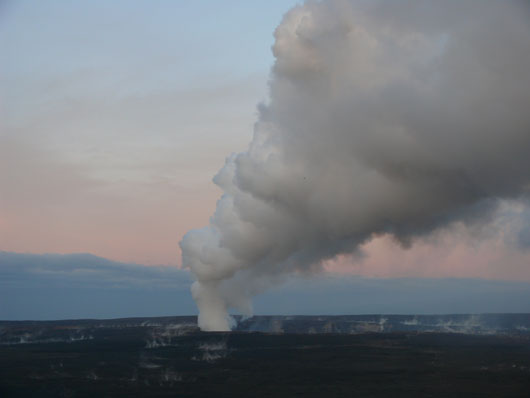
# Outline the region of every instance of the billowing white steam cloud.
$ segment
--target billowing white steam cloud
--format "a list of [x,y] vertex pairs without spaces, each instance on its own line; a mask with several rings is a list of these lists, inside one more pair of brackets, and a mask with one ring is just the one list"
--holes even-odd
[[270,80],[270,103],[259,106],[259,118],[248,151],[231,156],[213,181],[225,191],[207,228],[188,232],[181,242],[184,267],[189,267],[197,279],[191,290],[200,310],[199,325],[203,330],[226,330],[231,328],[227,308],[235,308],[246,314],[251,312],[250,298],[284,273],[317,270],[321,262],[342,253],[354,253],[360,244],[382,233],[390,234],[407,246],[413,239],[448,225],[451,221],[476,222],[488,216],[498,198],[518,198],[530,192],[530,7],[528,2],[475,0],[413,1],[333,1],[308,2],[289,11],[276,31],[273,51],[276,58]]

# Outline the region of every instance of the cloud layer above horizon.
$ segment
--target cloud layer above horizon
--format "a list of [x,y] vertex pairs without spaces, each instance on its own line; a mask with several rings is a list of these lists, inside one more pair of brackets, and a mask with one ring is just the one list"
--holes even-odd
[[[0,252],[0,320],[38,320],[196,315],[197,311],[189,290],[192,277],[189,272],[172,267],[164,267],[119,263],[88,254],[59,255],[55,254],[40,255],[6,252]],[[255,304],[256,315],[330,315],[353,314],[421,314],[530,312],[530,282],[491,281],[476,279],[434,279],[402,278],[396,279],[368,278],[328,273],[310,279],[293,277],[286,280],[284,284],[256,298]]]

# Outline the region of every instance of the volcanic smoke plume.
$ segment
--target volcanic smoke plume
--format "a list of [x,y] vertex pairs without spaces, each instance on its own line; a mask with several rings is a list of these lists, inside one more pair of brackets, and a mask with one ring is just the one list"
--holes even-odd
[[188,232],[181,242],[183,264],[197,277],[191,291],[200,311],[199,326],[204,330],[230,330],[229,307],[251,315],[251,297],[292,272],[317,272],[322,262],[341,254],[356,252],[360,245],[381,234],[390,234],[405,246],[456,221],[474,226],[489,217],[500,199],[520,199],[530,192],[530,7],[528,2],[471,0],[419,1],[362,1],[332,0],[320,2],[308,1],[288,12],[275,32],[274,55],[276,59],[271,71],[269,103],[259,105],[259,116],[248,151],[230,156],[213,181],[224,191],[208,227]]

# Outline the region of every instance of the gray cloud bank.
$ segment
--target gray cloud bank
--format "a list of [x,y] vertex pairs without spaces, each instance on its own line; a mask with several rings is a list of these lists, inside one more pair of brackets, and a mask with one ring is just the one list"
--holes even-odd
[[[191,276],[189,272],[170,267],[145,266],[115,262],[88,254],[59,255],[55,254],[40,255],[0,252],[0,320],[31,320],[183,315],[196,315],[196,308],[189,291]],[[530,283],[468,279],[373,279],[331,274],[323,274],[318,277],[307,279],[291,277],[281,286],[257,297],[255,301],[255,313],[267,315],[371,314],[375,313],[400,314],[513,312],[530,312]]]
[[[251,297],[293,272],[310,273],[319,269],[321,262],[342,253],[355,253],[360,245],[381,234],[389,234],[406,246],[457,221],[477,230],[494,216],[500,199],[517,200],[529,195],[530,180],[530,5],[524,1],[361,1],[331,0],[318,2],[308,1],[288,12],[276,32],[273,50],[276,60],[271,73],[269,102],[260,106],[254,136],[247,151],[231,156],[213,181],[225,191],[207,228],[191,231],[182,239],[183,263],[197,278],[191,290],[200,310],[199,325],[205,330],[225,330],[230,327],[229,307],[252,314]],[[527,244],[524,233],[520,245]]]
[[52,254],[24,254],[0,251],[0,319],[34,319],[103,318],[137,316],[159,316],[178,313],[189,314],[194,312],[194,305],[189,292],[189,284],[191,280],[189,273],[170,266],[147,266],[116,262],[88,254],[70,254],[66,255]]

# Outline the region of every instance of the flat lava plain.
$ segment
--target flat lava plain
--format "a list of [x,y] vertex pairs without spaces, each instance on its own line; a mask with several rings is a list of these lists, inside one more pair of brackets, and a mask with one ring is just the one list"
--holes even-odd
[[109,320],[37,321],[0,321],[0,397],[7,397],[154,397],[251,396],[256,397],[331,396],[382,397],[418,396],[439,397],[530,397],[530,314],[494,315],[392,316],[372,315],[332,317],[256,317],[239,321],[236,330],[228,333],[203,333],[196,328],[196,317],[141,318]]

